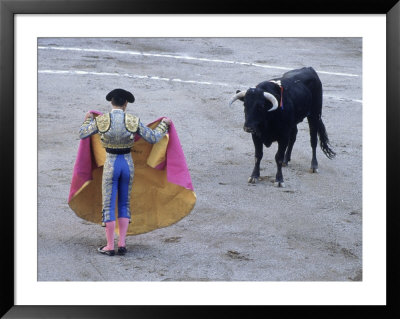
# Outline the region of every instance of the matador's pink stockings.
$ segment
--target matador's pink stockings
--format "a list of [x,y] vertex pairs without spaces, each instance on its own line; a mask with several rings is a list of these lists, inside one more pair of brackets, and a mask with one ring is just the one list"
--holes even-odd
[[127,218],[118,218],[119,230],[119,236],[118,247],[125,247],[125,239],[129,224],[129,219]]
[[115,225],[115,221],[109,221],[111,222],[106,222],[106,227],[105,227],[107,242],[107,246],[103,249],[106,250],[114,250],[114,237]]

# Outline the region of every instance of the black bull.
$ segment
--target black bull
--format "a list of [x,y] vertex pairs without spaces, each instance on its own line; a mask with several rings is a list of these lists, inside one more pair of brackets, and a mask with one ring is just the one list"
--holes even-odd
[[321,118],[322,106],[322,84],[317,74],[313,68],[309,67],[286,72],[282,77],[262,82],[255,87],[242,92],[238,90],[232,99],[230,104],[239,99],[244,102],[245,121],[244,130],[252,134],[255,150],[255,165],[248,182],[253,184],[260,178],[260,163],[263,156],[263,144],[269,148],[274,141],[278,142],[278,148],[275,159],[277,165],[276,186],[284,186],[282,167],[287,165],[291,159],[292,150],[298,132],[297,125],[307,117],[310,131],[310,139],[312,151],[311,172],[318,172],[318,164],[316,156],[317,136],[319,136],[321,149],[330,160],[335,156],[335,152],[330,148],[328,136],[323,122]]

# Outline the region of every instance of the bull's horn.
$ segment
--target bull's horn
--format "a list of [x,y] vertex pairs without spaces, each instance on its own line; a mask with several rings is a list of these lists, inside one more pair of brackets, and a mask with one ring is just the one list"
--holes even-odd
[[229,103],[229,106],[231,106],[231,104],[237,100],[237,99],[242,98],[245,96],[246,92],[245,91],[241,91],[239,92],[233,96]]
[[265,98],[271,102],[273,106],[272,107],[272,108],[268,110],[268,112],[276,110],[278,107],[278,102],[276,98],[271,94],[266,92],[264,92],[264,94]]

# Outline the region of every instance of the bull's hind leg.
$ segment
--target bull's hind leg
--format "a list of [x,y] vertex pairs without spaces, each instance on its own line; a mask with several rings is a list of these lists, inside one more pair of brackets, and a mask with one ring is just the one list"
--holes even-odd
[[254,134],[252,134],[252,137],[255,149],[255,165],[252,173],[248,180],[248,183],[252,183],[252,184],[256,183],[260,176],[260,163],[263,156],[263,144],[261,139]]
[[313,173],[317,173],[318,171],[318,162],[316,156],[316,149],[318,140],[317,135],[318,121],[315,117],[310,116],[308,118],[307,116],[310,132],[310,139],[312,150],[312,156],[310,172]]
[[287,149],[285,153],[284,158],[282,165],[283,167],[287,166],[291,159],[291,155],[294,143],[295,143],[298,130],[296,125],[291,130],[289,137],[289,140]]
[[284,180],[283,182],[282,166],[284,158],[285,151],[287,147],[288,143],[287,139],[286,141],[278,141],[278,150],[275,156],[275,158],[277,166],[277,170],[275,182],[275,186],[280,187],[285,187]]

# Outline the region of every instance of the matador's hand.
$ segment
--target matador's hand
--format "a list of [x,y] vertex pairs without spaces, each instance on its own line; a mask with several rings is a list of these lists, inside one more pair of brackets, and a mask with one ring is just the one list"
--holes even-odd
[[164,118],[161,120],[169,126],[171,125],[171,120],[168,118]]
[[87,120],[89,118],[93,118],[93,113],[89,112],[87,112],[85,116],[85,119],[83,120]]

